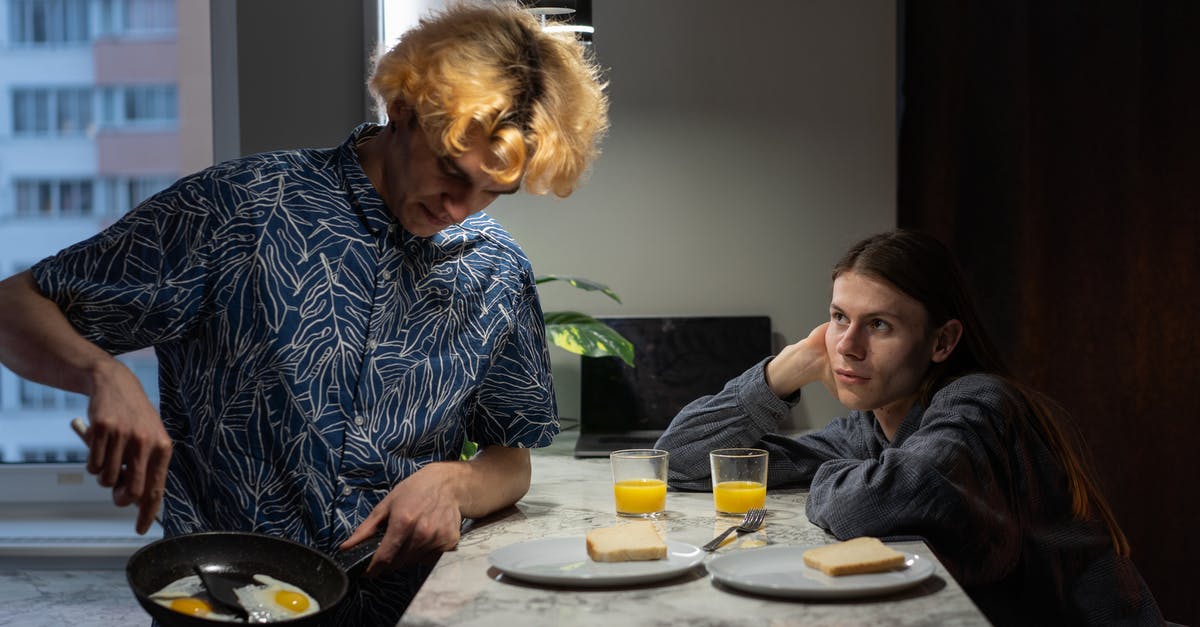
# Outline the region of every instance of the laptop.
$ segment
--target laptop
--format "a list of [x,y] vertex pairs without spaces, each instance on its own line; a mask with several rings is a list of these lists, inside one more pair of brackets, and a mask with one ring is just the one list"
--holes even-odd
[[611,451],[628,448],[650,448],[677,413],[687,404],[699,397],[718,393],[727,382],[772,353],[771,319],[766,316],[651,316],[625,317],[605,316],[598,318],[615,329],[635,345],[635,367],[631,368],[617,357],[581,358],[580,375],[580,433],[575,450],[575,457],[606,457]]

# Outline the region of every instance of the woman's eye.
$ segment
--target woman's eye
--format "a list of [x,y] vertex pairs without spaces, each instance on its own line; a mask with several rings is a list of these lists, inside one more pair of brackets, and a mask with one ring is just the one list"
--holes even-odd
[[845,322],[846,318],[843,313],[838,312],[831,312],[830,319],[831,317],[831,321],[840,323]]

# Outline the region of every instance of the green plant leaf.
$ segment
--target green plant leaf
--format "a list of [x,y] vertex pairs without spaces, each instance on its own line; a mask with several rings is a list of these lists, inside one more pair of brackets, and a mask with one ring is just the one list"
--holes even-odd
[[633,366],[634,348],[632,343],[606,324],[586,314],[572,311],[544,312],[544,319],[547,338],[551,343],[572,353],[589,357],[617,356],[631,367]]
[[548,282],[557,281],[563,281],[576,288],[587,291],[599,291],[615,301],[621,303],[619,296],[611,289],[607,285],[587,279],[578,277],[562,276],[552,274],[535,277],[535,284],[540,285]]

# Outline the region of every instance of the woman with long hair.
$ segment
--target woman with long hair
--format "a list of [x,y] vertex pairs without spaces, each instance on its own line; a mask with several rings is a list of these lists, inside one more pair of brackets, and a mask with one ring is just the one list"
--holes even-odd
[[[769,486],[808,485],[807,516],[836,537],[919,535],[990,619],[996,624],[1161,624],[1162,618],[1155,601],[1129,558],[1129,545],[1092,476],[1084,452],[1063,410],[1047,397],[1015,379],[1002,362],[979,320],[958,266],[948,249],[935,238],[915,231],[897,230],[862,239],[834,266],[830,318],[806,337],[729,382],[719,394],[698,399],[683,409],[656,445],[670,451],[670,482],[674,488],[709,489],[708,451],[716,448],[755,446],[770,450]],[[822,382],[851,412],[818,431],[796,438],[774,433],[798,400],[804,385]]]

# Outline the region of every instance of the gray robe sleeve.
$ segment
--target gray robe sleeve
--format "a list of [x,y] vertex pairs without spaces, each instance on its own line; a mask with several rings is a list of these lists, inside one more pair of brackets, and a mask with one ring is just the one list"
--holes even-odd
[[851,456],[861,438],[849,418],[836,420],[823,430],[796,439],[775,433],[798,399],[782,400],[775,395],[766,384],[764,370],[767,358],[727,383],[719,393],[699,398],[683,408],[657,442],[656,447],[670,451],[669,483],[673,488],[689,490],[711,490],[709,451],[721,448],[742,447],[764,448],[769,452],[768,486],[807,485],[823,461]]

